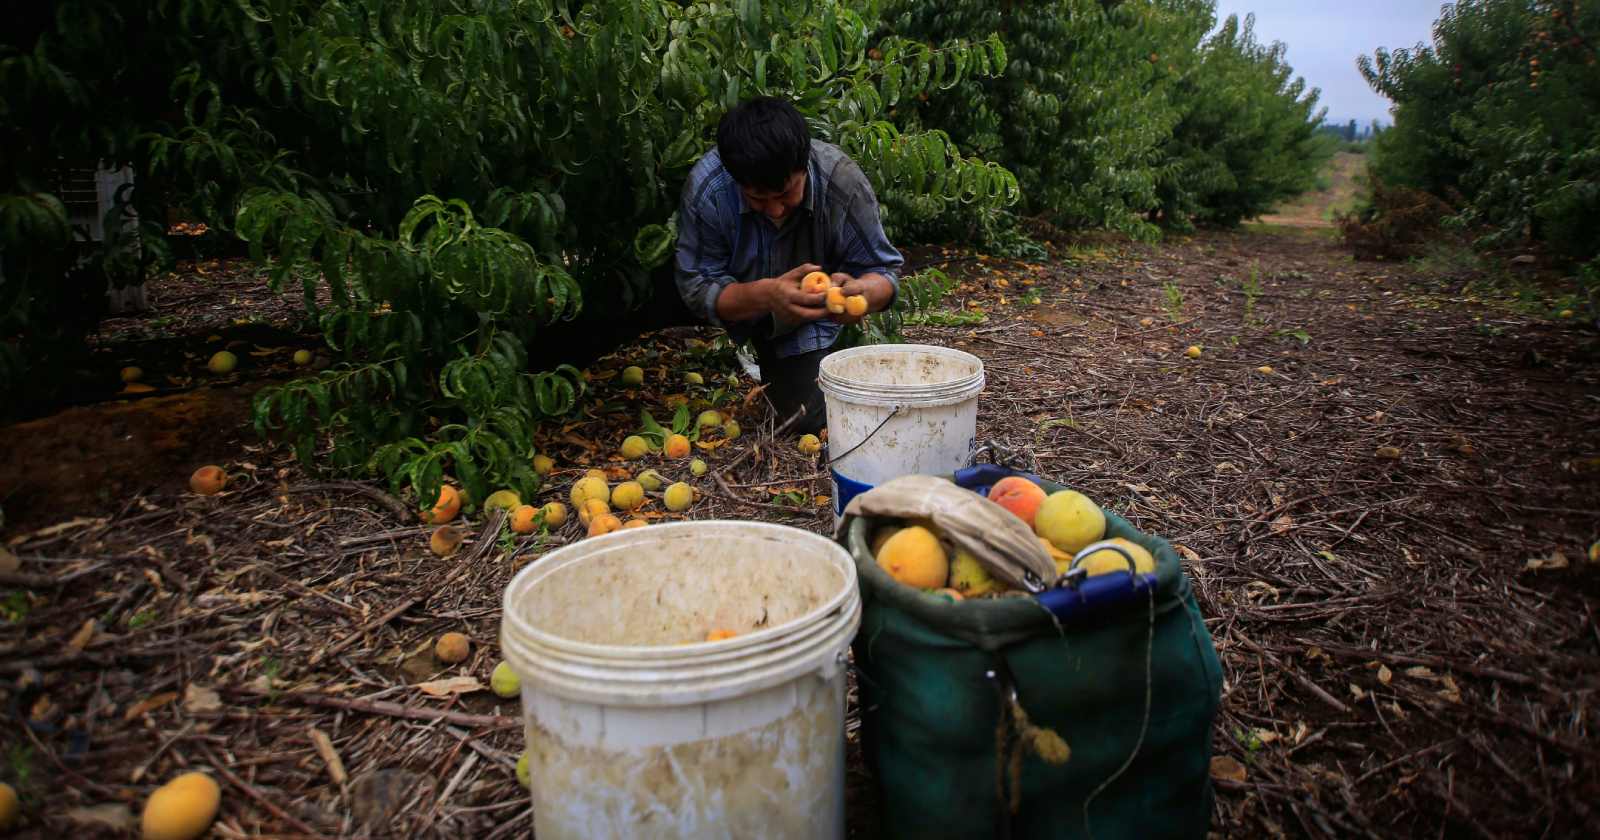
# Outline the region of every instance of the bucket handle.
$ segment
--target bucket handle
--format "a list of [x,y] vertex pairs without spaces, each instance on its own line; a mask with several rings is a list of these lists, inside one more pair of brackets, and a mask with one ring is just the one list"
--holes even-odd
[[883,420],[859,442],[838,456],[828,458],[823,467],[831,467],[867,443],[891,420],[898,415],[902,407],[896,404]]

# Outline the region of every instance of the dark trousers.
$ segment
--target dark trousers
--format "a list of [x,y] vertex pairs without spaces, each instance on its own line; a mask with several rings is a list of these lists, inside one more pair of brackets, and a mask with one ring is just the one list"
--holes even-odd
[[824,398],[817,383],[820,362],[834,350],[825,348],[782,359],[778,358],[770,346],[762,342],[754,342],[762,380],[768,386],[765,393],[777,410],[776,422],[780,424],[803,407],[807,413],[790,428],[790,434],[818,433],[826,423]]

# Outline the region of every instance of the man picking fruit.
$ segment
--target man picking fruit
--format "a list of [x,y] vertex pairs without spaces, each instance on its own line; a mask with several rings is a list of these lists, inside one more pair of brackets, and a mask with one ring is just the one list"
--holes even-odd
[[859,166],[835,145],[812,139],[802,115],[785,100],[765,97],[746,101],[727,113],[719,124],[716,148],[703,157],[688,175],[678,216],[676,282],[688,309],[739,339],[753,342],[767,392],[783,420],[803,407],[807,413],[793,426],[795,433],[816,432],[824,423],[824,403],[816,382],[821,359],[831,352],[842,328],[892,304],[903,259],[883,233],[875,194]]

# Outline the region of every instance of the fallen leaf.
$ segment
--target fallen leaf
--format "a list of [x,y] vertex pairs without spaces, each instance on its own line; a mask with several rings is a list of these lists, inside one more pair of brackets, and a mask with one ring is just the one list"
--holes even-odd
[[1410,677],[1422,679],[1432,679],[1436,676],[1427,666],[1414,666],[1409,668],[1405,669],[1404,673]]
[[1231,462],[1224,461],[1217,464],[1213,468],[1215,473],[1220,475],[1230,472],[1237,474],[1241,472],[1240,468]]
[[1567,569],[1571,563],[1561,551],[1553,551],[1548,557],[1531,558],[1527,561],[1523,571],[1537,571]]
[[1366,692],[1358,685],[1354,683],[1350,683],[1349,688],[1352,695],[1356,700],[1360,701],[1366,696]]
[[155,695],[131,706],[124,715],[124,721],[131,721],[174,701],[178,696],[177,692],[168,691]]
[[219,694],[213,690],[197,684],[191,683],[186,688],[183,701],[183,708],[190,713],[207,713],[219,710],[222,705]]
[[88,618],[68,642],[67,647],[70,652],[74,654],[81,653],[93,638],[96,630],[96,621]]
[[1403,452],[1398,447],[1388,446],[1377,448],[1375,455],[1380,458],[1394,460],[1401,458]]
[[338,754],[330,738],[320,730],[313,726],[309,728],[308,734],[316,749],[328,769],[331,780],[337,785],[343,785],[348,776],[341,758]]
[[106,803],[91,806],[70,808],[61,814],[68,821],[79,825],[104,827],[110,831],[129,834],[135,830],[137,823],[128,805],[120,803]]
[[1460,704],[1461,698],[1459,687],[1450,675],[1446,674],[1443,678],[1443,682],[1445,687],[1437,692],[1439,696],[1450,702]]
[[1185,559],[1193,563],[1198,563],[1201,559],[1198,554],[1187,546],[1179,545],[1174,547],[1177,552]]
[[6,547],[0,545],[0,573],[10,574],[20,571],[21,562],[19,558]]
[[1124,486],[1128,489],[1136,493],[1149,493],[1153,492],[1151,487],[1146,484],[1141,483],[1137,484],[1127,483]]
[[1278,740],[1280,736],[1276,732],[1265,729],[1257,728],[1254,732],[1254,738],[1262,744],[1270,744]]
[[1221,781],[1229,781],[1243,784],[1247,779],[1247,773],[1245,767],[1238,761],[1230,756],[1214,756],[1210,762],[1210,774],[1213,779]]
[[1384,685],[1390,685],[1393,676],[1392,671],[1385,665],[1380,665],[1377,674],[1378,680]]
[[1277,536],[1288,532],[1293,528],[1294,521],[1289,514],[1283,514],[1271,522],[1270,531]]
[[419,683],[415,687],[432,696],[444,696],[482,691],[485,687],[475,677],[463,676]]

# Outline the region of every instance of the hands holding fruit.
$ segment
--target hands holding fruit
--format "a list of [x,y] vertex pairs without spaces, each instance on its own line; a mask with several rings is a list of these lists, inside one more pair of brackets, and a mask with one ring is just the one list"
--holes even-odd
[[771,313],[791,321],[810,321],[828,317],[840,324],[859,323],[868,313],[882,308],[893,294],[892,286],[886,278],[876,274],[868,274],[858,278],[839,272],[827,274],[814,264],[801,265],[770,281],[768,288],[768,300]]

